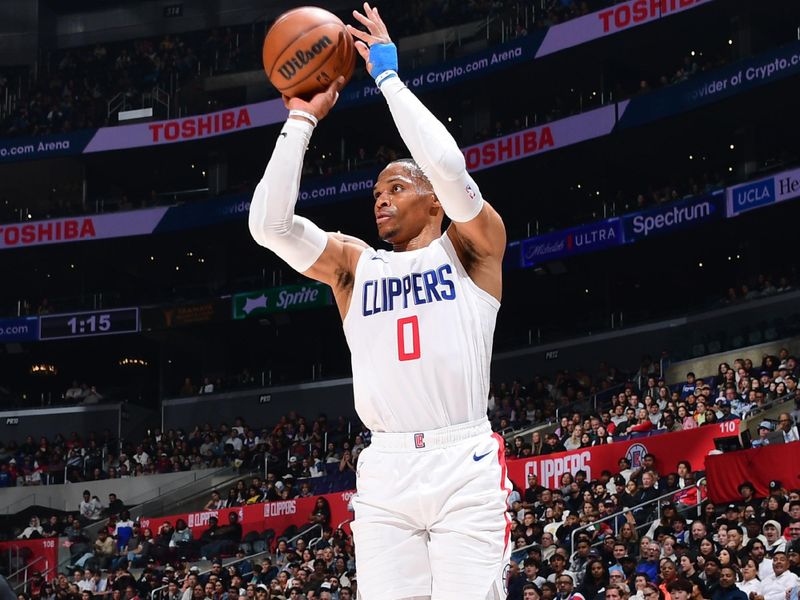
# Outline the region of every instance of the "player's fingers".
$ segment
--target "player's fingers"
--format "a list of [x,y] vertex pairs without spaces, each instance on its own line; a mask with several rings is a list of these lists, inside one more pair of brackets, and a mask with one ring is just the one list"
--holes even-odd
[[369,36],[370,34],[359,29],[347,23],[346,27],[348,31],[355,37],[360,39],[366,36]]
[[378,25],[384,30],[386,30],[386,27],[380,15],[377,7],[375,7],[373,11],[373,21]]
[[329,90],[333,92],[334,97],[338,97],[339,91],[344,87],[345,83],[345,76],[339,76],[333,81],[329,87]]
[[355,10],[354,9],[353,14],[354,18],[370,30],[373,26],[374,28],[374,23],[371,19],[366,16]]
[[348,31],[355,37],[365,42],[370,45],[375,43],[379,43],[380,39],[371,34],[360,30],[348,25]]
[[369,49],[367,45],[362,41],[356,41],[355,44],[356,49],[361,57],[368,62],[369,56]]

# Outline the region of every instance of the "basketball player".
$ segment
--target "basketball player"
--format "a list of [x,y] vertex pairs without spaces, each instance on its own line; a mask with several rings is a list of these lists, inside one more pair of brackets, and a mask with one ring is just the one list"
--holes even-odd
[[[354,529],[360,596],[363,600],[504,600],[510,526],[505,510],[511,487],[506,476],[503,439],[492,433],[486,416],[492,339],[501,296],[501,263],[507,238],[501,218],[485,200],[465,168],[465,160],[454,139],[397,76],[397,53],[378,11],[365,3],[364,14],[353,12],[367,32],[350,27],[358,50],[385,97],[399,131],[414,158],[392,162],[380,174],[374,187],[374,211],[379,238],[392,245],[392,251],[376,250],[360,240],[336,233],[325,233],[308,220],[294,214],[304,153],[316,124],[335,104],[343,78],[309,101],[284,98],[290,113],[250,206],[249,225],[253,239],[282,258],[298,272],[332,286],[351,353],[355,404],[360,418],[373,431],[372,444],[359,455]],[[442,236],[442,226],[445,214],[452,222]]]

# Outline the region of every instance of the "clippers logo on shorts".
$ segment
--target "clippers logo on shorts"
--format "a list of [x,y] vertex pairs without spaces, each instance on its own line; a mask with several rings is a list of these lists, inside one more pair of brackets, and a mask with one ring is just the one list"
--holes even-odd
[[637,443],[629,447],[626,453],[626,458],[630,463],[633,470],[641,467],[643,462],[644,457],[648,452],[646,447],[643,444]]
[[415,433],[414,436],[414,440],[415,448],[420,449],[425,447],[424,437],[424,433]]
[[362,315],[366,317],[380,313],[407,308],[411,305],[419,305],[442,301],[451,301],[456,299],[456,289],[452,278],[453,272],[451,264],[443,264],[437,268],[421,273],[411,273],[402,277],[390,277],[377,280],[369,280],[364,282],[362,293]]
[[313,59],[323,51],[323,50],[334,42],[326,35],[323,36],[307,50],[298,50],[295,55],[278,68],[279,72],[288,82]]

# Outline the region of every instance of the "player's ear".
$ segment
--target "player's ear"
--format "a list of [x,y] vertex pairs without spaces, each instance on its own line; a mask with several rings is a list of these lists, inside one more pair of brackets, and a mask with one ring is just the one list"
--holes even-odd
[[442,208],[438,198],[434,192],[430,190],[429,194],[431,198],[431,214],[437,214]]

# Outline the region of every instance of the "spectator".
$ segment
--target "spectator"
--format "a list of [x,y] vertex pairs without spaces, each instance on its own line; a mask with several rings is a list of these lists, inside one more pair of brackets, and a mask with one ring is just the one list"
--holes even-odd
[[73,380],[71,387],[67,389],[64,395],[64,399],[76,402],[82,399],[82,389],[77,380]]
[[763,532],[766,539],[766,547],[767,555],[772,556],[777,552],[785,552],[786,546],[786,539],[782,537],[781,533],[784,527],[777,520],[767,520],[763,526]]
[[79,517],[83,525],[87,525],[99,521],[101,518],[102,506],[97,496],[91,496],[90,490],[84,490],[83,495],[83,499],[79,505]]
[[742,571],[742,581],[736,584],[740,590],[746,594],[748,598],[753,598],[752,594],[756,596],[763,596],[763,592],[762,583],[758,576],[758,566],[756,562],[753,558],[746,558],[743,562]]
[[97,564],[100,569],[108,569],[113,559],[116,555],[116,541],[108,535],[107,529],[102,529],[98,532],[98,536],[94,543],[93,550],[94,558]]
[[768,420],[764,420],[759,423],[758,430],[758,437],[750,442],[753,447],[759,447],[769,445],[769,441],[768,436],[774,429],[774,424]]
[[215,490],[211,492],[211,498],[204,506],[204,510],[219,510],[225,506],[225,502],[222,500],[218,491]]
[[97,404],[103,400],[103,396],[98,392],[95,386],[91,386],[88,391],[82,399],[82,404],[87,405]]
[[201,538],[201,542],[205,542],[201,548],[201,555],[207,557],[216,557],[222,554],[233,554],[237,546],[242,540],[242,528],[238,521],[239,517],[235,511],[228,514],[228,525],[221,527],[217,525],[217,520],[213,517],[213,524],[203,534]]
[[748,600],[748,596],[736,586],[737,575],[737,571],[733,564],[727,564],[720,567],[719,581],[719,585],[712,595],[712,600]]
[[796,441],[800,441],[800,437],[798,435],[798,430],[792,419],[791,415],[788,413],[781,413],[778,420],[778,425],[783,434],[784,442],[788,443]]
[[773,555],[772,562],[772,573],[766,576],[762,582],[762,589],[764,600],[786,600],[786,593],[798,585],[798,577],[789,570],[789,565],[788,558],[785,552],[778,551]]
[[686,399],[690,395],[694,394],[695,390],[696,390],[695,373],[689,371],[686,376],[686,381],[682,385],[680,391],[680,399]]
[[579,592],[574,591],[574,579],[572,574],[565,571],[559,575],[555,583],[558,591],[557,596],[558,600],[588,600]]
[[115,493],[109,493],[109,501],[108,506],[106,509],[106,513],[109,515],[119,515],[123,511],[125,507],[123,501],[119,499]]
[[38,517],[32,516],[27,527],[22,531],[18,537],[18,539],[32,539],[44,537],[44,531],[41,525]]
[[196,552],[195,547],[192,530],[183,518],[177,518],[170,542],[170,546],[177,549],[177,555],[188,556],[194,556]]

